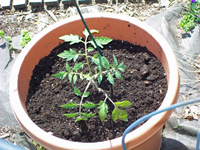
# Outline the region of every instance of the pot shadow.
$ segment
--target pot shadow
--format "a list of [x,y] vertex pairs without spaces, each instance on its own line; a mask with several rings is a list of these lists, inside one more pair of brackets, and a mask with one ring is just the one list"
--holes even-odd
[[162,137],[164,138],[162,138],[162,142],[161,149],[159,150],[189,150],[184,144],[179,141],[169,138]]

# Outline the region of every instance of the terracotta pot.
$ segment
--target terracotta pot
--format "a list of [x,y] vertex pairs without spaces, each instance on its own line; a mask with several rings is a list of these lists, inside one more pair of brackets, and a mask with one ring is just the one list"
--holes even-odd
[[[76,16],[62,21],[51,26],[50,26],[34,37],[21,53],[16,62],[13,68],[10,83],[10,102],[16,119],[26,133],[34,140],[48,149],[63,150],[63,149],[72,150],[80,150],[105,149],[120,150],[122,149],[121,142],[122,137],[107,141],[101,142],[88,143],[74,142],[62,139],[49,134],[37,126],[28,116],[26,108],[26,99],[29,87],[29,84],[33,69],[40,59],[49,54],[52,49],[64,41],[59,40],[59,37],[68,34],[76,34],[83,37],[82,33],[84,26],[79,16]],[[98,30],[101,32],[97,36],[104,36],[118,40],[128,41],[133,44],[145,46],[161,61],[166,73],[168,85],[168,90],[163,102],[159,109],[169,106],[177,101],[179,90],[179,76],[177,64],[175,57],[170,47],[164,38],[149,26],[133,18],[126,16],[114,14],[107,14],[102,13],[98,14],[91,14],[83,15],[89,28]],[[143,125],[130,133],[126,137],[126,144],[128,149],[141,150],[149,149],[150,150],[156,150],[160,149],[162,138],[162,132],[163,126],[168,119],[172,112],[171,110],[151,118]]]

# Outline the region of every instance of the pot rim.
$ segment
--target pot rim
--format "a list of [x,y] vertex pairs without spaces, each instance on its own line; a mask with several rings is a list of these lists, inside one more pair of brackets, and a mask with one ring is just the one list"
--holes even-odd
[[[11,107],[16,118],[18,122],[29,136],[42,145],[45,143],[55,144],[61,148],[66,148],[66,145],[70,149],[80,149],[80,148],[84,149],[84,145],[87,150],[96,148],[103,149],[121,145],[122,137],[116,138],[115,139],[101,142],[93,142],[89,143],[75,142],[66,140],[50,135],[37,126],[29,117],[25,110],[23,109],[18,92],[18,75],[20,71],[20,67],[24,59],[28,53],[30,48],[41,39],[46,34],[51,30],[53,30],[60,26],[73,21],[80,20],[80,16],[73,16],[73,17],[65,19],[54,24],[49,26],[35,36],[23,50],[14,64],[10,80],[10,84],[13,84],[10,87],[10,99]],[[143,29],[151,35],[158,43],[163,43],[160,45],[164,52],[168,61],[169,69],[170,67],[170,71],[168,82],[168,89],[165,97],[159,109],[161,109],[171,105],[177,101],[168,101],[178,97],[179,87],[179,77],[178,66],[174,55],[169,45],[165,39],[154,29],[148,25],[134,18],[128,16],[116,14],[106,13],[96,13],[94,14],[83,14],[85,19],[92,18],[100,17],[107,18],[111,18],[124,21],[134,24],[139,27]],[[159,120],[165,117],[168,119],[172,111],[167,111],[169,112],[164,112],[151,118],[145,123],[141,126],[128,134],[125,139],[126,143],[130,143],[132,139],[140,138],[146,134],[146,131],[151,130],[154,128],[158,128],[154,132],[152,131],[152,136],[159,130],[162,128],[163,124],[158,124]],[[136,146],[139,144],[146,139],[142,139]],[[31,136],[29,131],[33,132]],[[48,137],[48,141],[44,140]],[[39,142],[38,138],[39,139],[43,142]],[[38,135],[34,133],[40,133]]]

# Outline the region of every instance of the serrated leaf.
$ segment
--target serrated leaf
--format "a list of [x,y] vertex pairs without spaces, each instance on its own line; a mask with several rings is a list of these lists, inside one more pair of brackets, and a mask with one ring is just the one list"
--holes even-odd
[[[83,32],[83,33],[87,38],[89,35],[89,34],[86,28],[85,29]],[[90,30],[91,34],[95,33],[99,33],[99,31],[94,29],[92,29]]]
[[115,68],[118,64],[118,62],[114,54],[113,57],[113,67]]
[[99,74],[98,77],[98,82],[100,86],[103,76],[102,75],[102,74]]
[[123,72],[125,72],[125,65],[122,63],[124,62],[120,63],[118,67],[117,66],[118,70],[119,70]]
[[73,72],[70,72],[68,75],[68,76],[70,83],[71,83],[73,75]]
[[112,117],[113,121],[116,121],[118,118],[118,114],[116,110],[116,107],[112,112]]
[[113,85],[114,85],[114,80],[113,76],[110,72],[105,76],[107,76],[107,80]]
[[85,92],[83,95],[83,97],[88,97],[90,93],[91,92]]
[[63,50],[65,51],[57,55],[59,57],[60,57],[64,59],[68,57],[66,56],[68,56],[70,52],[65,50]]
[[66,51],[66,50],[63,52],[57,55],[59,57],[63,58],[63,59],[67,58],[67,61],[69,61],[73,59],[74,61],[74,63],[77,59],[79,55],[75,52],[77,51],[75,51],[70,48],[70,51]]
[[97,58],[92,57],[92,63],[96,63],[94,64],[99,65],[99,59]]
[[110,65],[108,60],[104,57],[102,57],[101,61],[102,59],[102,64],[104,68],[109,69]]
[[73,77],[73,83],[75,84],[77,80],[78,76],[75,74]]
[[92,47],[88,47],[87,51],[88,49],[88,52],[94,51],[92,50],[96,50]]
[[98,112],[101,122],[103,122],[107,116],[108,110],[108,106],[104,101],[100,101],[99,106],[97,108],[100,110]]
[[118,118],[124,121],[128,121],[127,115],[128,116],[125,110],[119,109],[120,108],[115,108],[112,113],[113,122],[114,120],[115,122]]
[[94,64],[99,65],[99,60],[98,53],[96,54],[92,57],[92,63],[96,63]]
[[94,108],[98,105],[90,102],[88,103],[84,103],[83,106],[84,108],[89,109],[90,109]]
[[83,120],[81,121],[86,121],[87,119],[87,118],[83,116],[80,116],[76,118],[76,122],[80,121]]
[[58,73],[53,75],[55,77],[63,79],[66,77],[67,73],[66,71],[62,71]]
[[84,78],[83,72],[82,71],[79,75],[81,80],[85,79]]
[[89,118],[93,117],[95,114],[93,113],[81,113],[84,117]]
[[118,79],[122,80],[121,74],[118,70],[114,70],[114,74]]
[[115,102],[115,104],[116,106],[124,108],[132,105],[133,104],[129,101],[124,101],[120,102]]
[[67,114],[65,114],[63,115],[69,118],[72,118],[77,116],[77,113],[71,113]]
[[82,40],[80,40],[78,35],[74,35],[70,34],[71,35],[66,35],[59,37],[59,39],[64,40],[66,42],[70,42],[70,46],[71,45],[75,43],[78,43]]
[[67,103],[63,105],[59,106],[66,109],[71,109],[75,108],[76,105],[77,107],[77,103],[75,102],[76,103],[71,102]]
[[[112,41],[113,41],[113,39],[105,37],[96,37],[95,40],[98,46],[102,48],[104,47],[101,45],[106,45]],[[97,47],[95,46],[94,46],[95,48]],[[92,40],[92,42],[93,42],[93,41]]]
[[75,86],[74,88],[74,92],[77,96],[81,96],[81,94],[80,90],[78,90]]
[[69,73],[71,70],[71,68],[67,62],[66,64],[66,69]]
[[73,70],[77,72],[79,69],[83,68],[83,63],[79,63],[75,64],[75,66],[73,68]]

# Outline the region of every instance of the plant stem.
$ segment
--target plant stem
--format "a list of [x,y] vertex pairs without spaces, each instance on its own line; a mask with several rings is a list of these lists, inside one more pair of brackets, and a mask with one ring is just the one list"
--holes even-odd
[[83,100],[84,96],[83,98],[84,93],[86,93],[91,83],[91,80],[86,87],[82,96],[81,99],[79,107],[79,115],[81,115],[81,109]]
[[105,96],[105,98],[104,102],[106,102],[106,99],[110,99],[109,100],[115,107],[116,109],[116,105],[115,104],[110,97],[106,94],[104,90],[98,87],[96,83],[91,79],[92,82],[98,90],[98,91],[102,92]]
[[84,43],[85,47],[85,51],[86,59],[88,67],[89,73],[90,73],[90,77],[92,77],[92,74],[89,62],[87,54],[87,36]]

